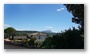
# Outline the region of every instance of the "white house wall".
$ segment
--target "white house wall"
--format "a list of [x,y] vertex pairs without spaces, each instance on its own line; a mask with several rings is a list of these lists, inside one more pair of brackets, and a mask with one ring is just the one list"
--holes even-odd
[[38,39],[39,41],[39,37],[41,39],[44,39],[48,36],[35,36],[37,40]]

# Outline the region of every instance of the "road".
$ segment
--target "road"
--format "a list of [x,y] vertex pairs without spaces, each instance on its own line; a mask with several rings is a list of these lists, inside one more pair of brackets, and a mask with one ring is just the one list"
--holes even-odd
[[17,46],[9,44],[4,44],[4,49],[28,49],[28,48],[20,46]]

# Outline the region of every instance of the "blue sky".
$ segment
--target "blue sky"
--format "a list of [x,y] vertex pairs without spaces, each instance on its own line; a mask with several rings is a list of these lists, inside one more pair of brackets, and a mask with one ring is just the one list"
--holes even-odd
[[58,32],[62,30],[69,29],[67,28],[72,28],[72,26],[75,27],[79,26],[77,25],[79,24],[72,23],[72,19],[71,18],[73,17],[72,14],[67,11],[65,6],[61,4],[4,4],[4,28],[11,27],[15,28],[17,30],[35,30],[37,31],[50,30],[54,32]]

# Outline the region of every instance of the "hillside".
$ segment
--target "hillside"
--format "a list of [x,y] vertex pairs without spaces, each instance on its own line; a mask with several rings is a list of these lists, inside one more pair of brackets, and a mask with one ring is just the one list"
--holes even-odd
[[[16,31],[17,33],[17,35],[26,35],[27,33],[31,34],[30,33],[42,32],[41,31]],[[46,32],[42,31],[43,34],[44,33],[50,35],[55,35],[57,33],[51,32]]]

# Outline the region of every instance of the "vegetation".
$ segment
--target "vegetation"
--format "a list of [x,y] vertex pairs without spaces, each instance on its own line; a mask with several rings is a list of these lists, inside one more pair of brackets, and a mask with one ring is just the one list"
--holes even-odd
[[25,34],[30,33],[35,33],[39,31],[17,31],[15,32]]
[[59,49],[83,49],[84,47],[84,4],[65,4],[66,7],[69,12],[73,14],[72,15],[75,17],[72,17],[72,22],[77,23],[75,24],[80,24],[79,28],[78,26],[79,29],[75,29],[75,28],[74,26],[72,30],[71,28],[67,30],[64,31],[66,32],[62,32],[57,34],[52,37],[50,37],[46,38],[46,39],[42,45],[41,47],[44,48],[50,48],[54,49],[52,48]]
[[72,17],[72,22],[79,24],[80,24],[80,30],[83,35],[84,31],[84,4],[65,4],[66,7],[69,12],[73,14],[72,15],[75,17]]
[[25,33],[20,33],[16,31],[16,34],[14,35],[19,36],[27,36],[27,34]]
[[83,49],[84,47],[84,37],[80,36],[80,31],[77,29],[73,28],[72,30],[70,29],[66,30],[65,32],[59,33],[58,33],[52,37],[50,37],[46,38],[46,39],[42,45],[41,47],[43,48],[47,48],[48,49],[49,48],[54,49],[52,48],[59,49]]
[[9,27],[5,29],[4,30],[5,35],[6,35],[10,38],[11,35],[13,37],[10,39],[13,39],[14,34],[15,36],[16,31],[13,27]]
[[[73,22],[80,25],[80,27],[79,25],[77,30],[74,26],[72,29],[70,28],[64,31],[61,31],[61,33],[56,33],[58,34],[54,33],[56,34],[53,33],[50,33],[48,36],[51,36],[51,34],[53,34],[52,36],[52,37],[47,37],[44,42],[38,42],[40,41],[35,42],[36,40],[36,38],[34,37],[29,38],[29,40],[24,40],[21,42],[27,43],[29,46],[34,47],[36,46],[37,48],[39,45],[40,48],[49,49],[84,49],[84,5],[82,4],[65,4],[66,7],[69,12],[72,13],[73,17],[72,18],[72,22]],[[7,34],[7,36],[11,36],[14,37],[12,36],[17,35],[20,36],[18,35],[22,36],[24,35],[28,36],[25,34],[29,33],[38,32],[36,31],[17,31],[16,33],[16,30],[14,28],[10,27],[4,30],[5,34]]]
[[53,43],[52,38],[53,37],[47,37],[40,47],[46,49],[52,49],[53,48],[52,45],[53,47],[52,41]]
[[35,37],[31,37],[29,41],[28,40],[28,44],[32,47],[34,47],[36,38]]

